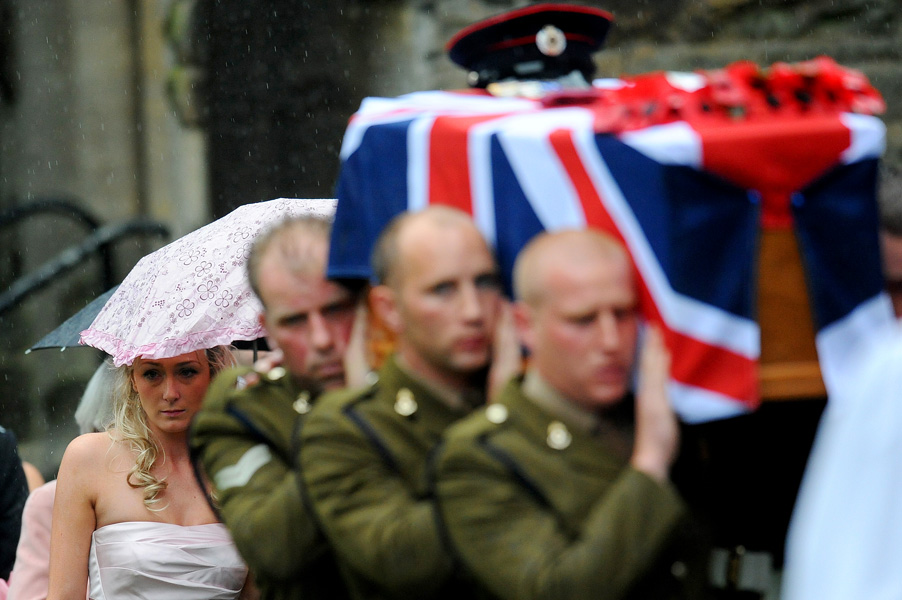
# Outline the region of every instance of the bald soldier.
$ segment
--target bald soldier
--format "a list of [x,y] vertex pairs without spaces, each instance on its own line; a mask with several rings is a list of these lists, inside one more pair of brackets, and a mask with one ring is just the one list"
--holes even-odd
[[[377,242],[372,259],[374,273],[379,282],[370,293],[371,306],[396,336],[396,352],[380,370],[378,382],[366,388],[326,394],[304,422],[301,434],[300,463],[306,490],[321,524],[338,557],[354,598],[469,598],[437,526],[435,505],[429,495],[429,459],[446,428],[484,401],[489,362],[500,349],[493,344],[502,304],[498,272],[492,253],[467,214],[447,207],[432,207],[420,212],[403,214],[390,223]],[[499,359],[498,364],[513,364]]]
[[355,317],[356,294],[342,285],[324,279],[329,235],[329,222],[312,216],[287,220],[256,239],[248,259],[248,277],[264,308],[261,318],[270,347],[282,352],[282,364],[260,374],[248,368],[231,369],[215,379],[194,422],[190,441],[193,452],[211,481],[222,520],[229,527],[237,547],[250,568],[263,599],[340,598],[347,596],[335,563],[308,507],[304,504],[294,463],[297,452],[295,434],[298,424],[314,404],[319,391],[344,387],[346,380],[346,360]]
[[513,276],[518,301],[513,310],[519,337],[531,354],[526,375],[512,380],[496,402],[450,428],[437,465],[437,497],[452,545],[483,587],[499,599],[644,599],[699,598],[705,573],[705,550],[688,536],[687,509],[668,478],[677,450],[679,429],[666,392],[670,358],[656,329],[649,330],[641,351],[636,399],[629,393],[638,340],[637,300],[630,262],[624,249],[615,240],[597,231],[583,230],[541,234],[526,246],[517,259]]

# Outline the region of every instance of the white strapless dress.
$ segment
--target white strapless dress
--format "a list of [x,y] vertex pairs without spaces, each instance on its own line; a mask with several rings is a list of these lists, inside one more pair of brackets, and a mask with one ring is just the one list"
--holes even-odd
[[219,523],[191,526],[151,522],[123,522],[102,527],[93,532],[89,561],[90,598],[94,600],[231,600],[238,597],[245,581],[247,568],[237,551],[225,526]]

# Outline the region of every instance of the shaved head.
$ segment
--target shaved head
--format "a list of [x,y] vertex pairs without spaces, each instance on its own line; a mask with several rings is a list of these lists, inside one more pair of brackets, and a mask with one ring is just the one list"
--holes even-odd
[[562,265],[583,265],[600,261],[629,263],[628,255],[622,245],[615,239],[609,235],[593,229],[584,229],[541,233],[532,239],[520,252],[515,262],[513,273],[513,282],[516,298],[526,304],[534,307],[542,304],[545,300],[555,274]]
[[253,290],[262,303],[266,305],[265,293],[261,295],[260,276],[261,266],[264,262],[273,261],[285,268],[290,273],[298,276],[323,275],[325,271],[330,231],[330,222],[322,218],[311,216],[305,216],[285,220],[263,233],[254,241],[248,258],[247,267],[249,281]]
[[471,218],[467,213],[448,206],[435,205],[418,212],[405,212],[395,217],[385,228],[380,235],[374,248],[371,260],[373,274],[377,282],[395,288],[403,277],[404,267],[406,260],[403,256],[410,252],[415,252],[422,238],[430,232],[444,231],[455,228],[478,233]]

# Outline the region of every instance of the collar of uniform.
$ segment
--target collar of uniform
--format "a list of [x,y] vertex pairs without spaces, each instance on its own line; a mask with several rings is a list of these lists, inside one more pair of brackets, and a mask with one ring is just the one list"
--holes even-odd
[[569,401],[552,387],[533,369],[528,369],[521,388],[524,395],[538,408],[553,418],[558,419],[574,430],[599,440],[610,452],[624,460],[628,459],[632,452],[634,440],[634,416],[632,395],[628,395],[620,402],[603,413],[593,413]]
[[285,378],[286,380],[285,385],[293,397],[296,398],[306,392],[309,396],[312,402],[316,400],[324,391],[318,385],[307,379],[296,379],[290,376]]
[[[598,431],[586,431],[570,417],[540,403],[534,388],[527,395],[525,383],[527,375],[513,378],[499,396],[497,402],[506,405],[509,411],[509,417],[506,421],[508,428],[516,431],[531,443],[543,447],[549,447],[567,458],[568,463],[581,470],[594,473],[609,472],[615,475],[627,462],[627,457],[614,450],[604,435],[597,435]],[[561,426],[572,436],[560,445],[554,442],[552,429],[561,432]],[[558,398],[563,403],[566,399]]]
[[594,433],[599,430],[600,420],[597,415],[569,401],[555,389],[548,384],[546,380],[534,369],[528,369],[523,380],[522,391],[533,402],[552,416],[584,433]]
[[416,382],[426,390],[432,396],[436,398],[453,411],[464,413],[468,413],[473,408],[474,404],[471,399],[475,392],[472,390],[466,390],[462,392],[451,387],[427,380],[418,374],[414,373],[406,363],[401,355],[395,354],[394,361],[398,369],[406,376]]
[[[241,365],[225,370],[216,376],[223,381],[231,380],[231,384],[239,391],[252,388],[260,385],[277,387],[285,390],[294,397],[303,392],[307,392],[314,398],[323,392],[311,379],[297,378],[286,370],[282,376],[274,378],[269,375],[270,372],[263,372],[257,371],[251,366]],[[250,385],[246,385],[243,381],[244,377],[252,373],[256,374],[258,381]]]
[[[418,379],[412,377],[398,366],[396,357],[391,357],[380,367],[379,380],[375,387],[375,400],[381,405],[382,409],[390,412],[419,432],[425,433],[432,442],[438,441],[447,427],[466,415],[468,411],[457,410],[453,409],[440,399]],[[416,403],[415,411],[407,417],[397,411],[398,393],[403,389],[408,389]]]

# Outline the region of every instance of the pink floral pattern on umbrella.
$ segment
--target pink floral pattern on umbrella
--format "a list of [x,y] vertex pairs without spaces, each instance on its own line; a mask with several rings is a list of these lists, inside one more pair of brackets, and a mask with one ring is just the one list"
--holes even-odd
[[251,245],[258,234],[283,219],[306,214],[334,215],[336,201],[332,199],[280,199],[244,205],[224,217],[196,230],[142,258],[129,273],[89,327],[81,333],[81,343],[103,350],[112,356],[116,366],[132,363],[136,357],[164,358],[239,340],[251,340],[264,336],[258,317],[262,309],[247,280],[245,267]]

